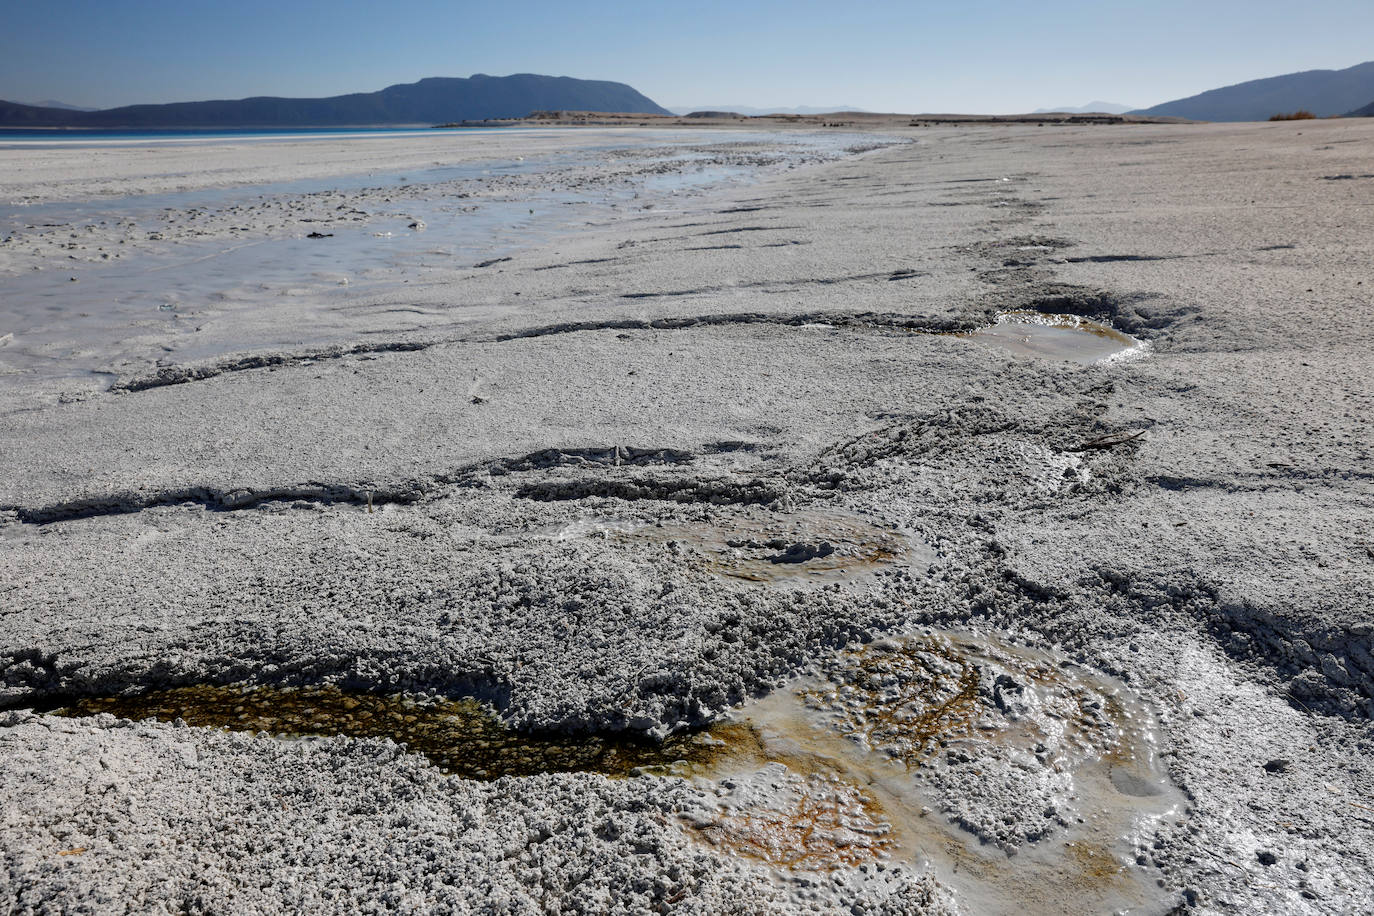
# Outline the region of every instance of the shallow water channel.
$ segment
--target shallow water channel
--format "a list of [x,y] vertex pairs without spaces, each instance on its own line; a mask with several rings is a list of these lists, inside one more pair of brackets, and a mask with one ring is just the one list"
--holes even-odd
[[[646,143],[621,141],[554,154],[442,165],[427,169],[36,205],[0,205],[0,255],[22,268],[0,273],[0,385],[68,379],[99,385],[115,373],[171,355],[180,363],[258,348],[319,346],[364,335],[443,329],[470,319],[451,310],[396,306],[358,308],[359,300],[473,267],[632,210],[670,211],[710,189],[753,180],[770,167],[752,163],[753,144],[764,143],[780,163],[839,157],[858,135],[741,133],[699,149],[685,144],[701,137],[675,131]],[[49,253],[28,267],[32,249]],[[622,153],[629,153],[623,176],[616,171]]]

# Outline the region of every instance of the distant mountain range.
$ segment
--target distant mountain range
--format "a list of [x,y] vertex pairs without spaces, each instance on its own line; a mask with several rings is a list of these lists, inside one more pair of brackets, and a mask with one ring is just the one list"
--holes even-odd
[[72,111],[91,112],[100,110],[96,108],[79,106],[56,100],[47,100],[39,102],[25,103],[32,107],[49,108]]
[[840,112],[860,112],[864,110],[850,106],[808,106],[763,108],[740,105],[700,105],[696,106],[675,106],[670,109],[674,114],[683,115],[698,111],[729,112],[747,116],[758,116],[774,114],[794,114],[801,115],[824,114]]
[[1249,81],[1131,112],[1132,114],[1172,116],[1211,121],[1266,121],[1271,115],[1304,109],[1320,117],[1353,113],[1364,106],[1374,105],[1374,60],[1341,70],[1312,70]]
[[1121,114],[1133,110],[1133,106],[1101,101],[1094,101],[1081,106],[1064,106],[1052,108],[1044,108],[1036,109],[1032,114],[1053,113],[1098,113]]
[[412,84],[398,84],[376,92],[317,98],[254,97],[245,99],[128,106],[91,112],[0,101],[0,127],[165,128],[294,127],[361,126],[430,124],[496,118],[519,118],[537,110],[567,110],[672,114],[624,83],[525,74],[497,77],[477,74],[469,78],[428,78]]
[[[477,74],[467,79],[434,77],[373,92],[321,98],[254,97],[245,99],[128,106],[97,110],[51,100],[35,105],[0,101],[0,127],[123,128],[332,127],[432,124],[502,118],[520,118],[532,112],[550,110],[620,112],[666,115],[705,111],[729,111],[744,115],[793,114],[802,115],[864,111],[852,106],[759,107],[740,105],[679,106],[669,111],[624,83],[524,74],[499,77]],[[1374,64],[1374,60],[1342,70],[1313,70],[1254,80],[1135,110],[1116,103],[1096,101],[1080,106],[1038,109],[1033,113],[1125,113],[1216,121],[1252,121],[1304,109],[1318,115],[1374,116]]]

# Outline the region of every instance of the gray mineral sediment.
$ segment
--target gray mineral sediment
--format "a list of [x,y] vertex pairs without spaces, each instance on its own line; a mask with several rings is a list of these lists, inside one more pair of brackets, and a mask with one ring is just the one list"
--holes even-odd
[[[203,684],[312,687],[486,701],[512,729],[580,735],[630,731],[654,738],[720,723],[761,698],[816,679],[873,696],[844,714],[859,732],[905,683],[851,671],[853,653],[930,628],[998,640],[1088,671],[1148,711],[1150,747],[1179,804],[1139,820],[1102,880],[1125,868],[1155,895],[1144,912],[1336,913],[1374,910],[1374,501],[1368,421],[1374,408],[1374,181],[1326,181],[1322,176],[1365,173],[1374,125],[1355,120],[1287,125],[962,126],[899,131],[821,158],[785,162],[751,139],[752,179],[562,230],[482,268],[468,262],[372,285],[337,311],[311,292],[251,317],[262,338],[300,341],[234,353],[167,343],[118,349],[103,384],[56,377],[0,389],[0,688],[10,711],[0,723],[0,900],[14,912],[979,912],[979,903],[941,865],[894,853],[845,790],[808,796],[802,777],[563,773],[468,781],[383,738],[280,738],[173,723],[50,714],[65,699]],[[948,818],[978,855],[1026,861],[1070,837],[1074,770],[1031,745],[975,755],[949,735],[931,746],[932,818]],[[1080,316],[1134,337],[1141,347],[1092,364],[1024,356],[963,335],[1009,311]],[[830,811],[854,858],[812,869],[721,841],[759,798]],[[1028,679],[1002,656],[968,670],[984,725],[1040,721]],[[600,166],[558,176],[599,188],[646,167],[647,150],[610,138]],[[202,217],[216,234],[240,224],[269,241],[283,202],[261,218],[227,208]],[[1041,901],[1039,912],[1084,912],[1068,885]],[[726,157],[716,134],[677,143],[694,157]],[[49,258],[54,240],[37,234],[9,267]],[[50,198],[95,196],[100,174],[85,175]],[[137,179],[122,159],[108,178],[165,190],[173,179]],[[1066,688],[1044,701],[1098,703],[1093,691]],[[204,305],[218,328],[236,318]]]

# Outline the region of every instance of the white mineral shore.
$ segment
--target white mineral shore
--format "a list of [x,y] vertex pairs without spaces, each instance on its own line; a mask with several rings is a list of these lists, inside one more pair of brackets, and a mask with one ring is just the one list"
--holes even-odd
[[402,137],[358,135],[299,139],[146,143],[111,140],[44,144],[28,141],[0,146],[0,200],[29,204],[263,184],[334,176],[367,174],[370,170],[401,171],[612,144],[635,146],[658,138],[662,133],[629,129],[576,132],[536,129],[517,129],[486,132],[432,131]]
[[[816,874],[776,868],[703,840],[702,809],[720,792],[678,777],[554,774],[472,783],[378,738],[298,742],[163,723],[49,716],[50,698],[197,683],[310,684],[491,699],[512,726],[535,730],[664,732],[707,723],[796,676],[826,670],[842,648],[934,626],[1054,651],[1122,682],[1152,711],[1160,760],[1187,803],[1140,824],[1120,865],[1160,890],[1154,906],[1204,913],[1326,913],[1374,911],[1374,490],[1369,423],[1374,405],[1374,119],[1242,125],[970,126],[884,130],[871,148],[654,209],[629,209],[479,268],[465,263],[389,280],[337,310],[312,293],[250,319],[301,344],[182,359],[176,347],[120,350],[119,390],[57,379],[0,394],[0,683],[12,711],[0,714],[0,906],[11,912],[904,913],[979,912],[940,872],[897,858]],[[216,188],[613,146],[589,182],[632,171],[652,134],[583,132],[457,137],[110,148],[88,151],[0,150],[0,199],[35,204],[161,191]],[[911,551],[864,576],[748,582],[720,574],[685,537],[635,536],[636,531],[782,530],[801,517],[823,537],[837,512],[909,538]],[[1141,356],[1089,365],[1021,357],[956,335],[1014,309],[1087,316],[1149,343]],[[1056,814],[988,793],[969,772],[945,780],[1024,857],[1064,843]],[[0,250],[0,270],[17,277],[58,257],[36,230]],[[275,239],[279,223],[209,208],[210,231]],[[1064,885],[1025,911],[1078,912],[1087,897]],[[706,131],[674,142],[713,148],[730,137]]]

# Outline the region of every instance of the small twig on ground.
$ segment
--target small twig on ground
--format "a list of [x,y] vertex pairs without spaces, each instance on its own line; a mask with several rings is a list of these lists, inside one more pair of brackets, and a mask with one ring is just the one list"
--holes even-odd
[[1248,878],[1249,876],[1249,871],[1237,863],[1228,859],[1223,858],[1214,852],[1202,846],[1202,851],[1206,853],[1222,863],[1229,865],[1237,869]]
[[1291,689],[1279,694],[1294,703],[1295,703],[1308,713],[1314,716],[1317,714],[1314,711],[1294,695],[1293,696]]
[[1108,449],[1134,440],[1144,435],[1145,429],[1130,431],[1124,431],[1103,435],[1086,441],[1070,451],[1079,452],[1093,450]]

